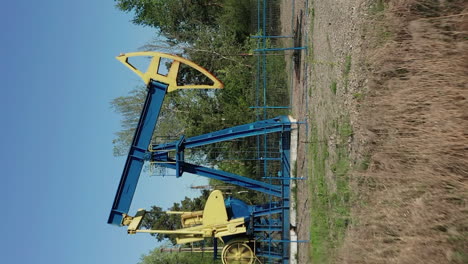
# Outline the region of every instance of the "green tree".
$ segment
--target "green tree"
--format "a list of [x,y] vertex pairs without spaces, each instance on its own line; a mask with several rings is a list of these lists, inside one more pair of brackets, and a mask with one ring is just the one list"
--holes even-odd
[[122,116],[121,123],[121,130],[116,133],[116,137],[112,142],[114,146],[113,152],[115,156],[121,156],[126,154],[131,143],[135,129],[137,125],[144,102],[146,94],[144,87],[138,87],[129,92],[129,96],[121,96],[114,99],[110,103],[112,108],[118,113]]
[[127,12],[133,11],[135,15],[133,21],[134,23],[158,28],[163,35],[174,42],[190,42],[196,37],[196,33],[203,25],[214,26],[222,7],[222,1],[212,0],[116,0],[118,9]]
[[171,247],[170,243],[156,248],[140,258],[140,262],[137,264],[195,264],[193,263],[202,264],[219,264],[222,262],[219,260],[214,261],[212,258],[212,253],[208,252],[204,253],[180,252],[162,252],[162,249]]
[[[166,214],[164,210],[160,207],[156,206],[152,206],[151,210],[147,212],[143,220],[142,225],[145,229],[160,230],[174,230],[182,228],[181,222],[180,215]],[[207,199],[210,193],[209,191],[203,190],[200,196],[192,199],[187,197],[179,203],[174,203],[173,206],[168,209],[170,211],[186,211],[191,212],[196,211],[203,210]],[[176,245],[176,240],[174,235],[156,233],[151,235],[155,236],[158,241],[162,241],[166,239],[170,240],[172,244]]]
[[139,24],[157,28],[162,35],[166,37],[174,44],[183,42],[192,43],[198,38],[198,34],[209,28],[218,32],[227,32],[234,33],[237,39],[242,42],[249,33],[249,28],[254,4],[252,0],[115,0],[117,8],[125,12],[134,12],[133,22]]
[[[133,138],[141,113],[147,93],[145,86],[138,86],[129,92],[128,96],[121,96],[114,99],[110,102],[111,107],[116,112],[122,116],[121,123],[121,130],[115,133],[116,136],[112,142],[113,144],[113,152],[115,156],[121,156],[126,155]],[[178,109],[178,93],[172,93],[167,95],[162,107],[161,111],[155,130],[153,137],[153,143],[159,143],[165,141],[174,140],[180,137],[184,132],[186,126],[184,122],[185,118],[183,118],[185,113],[189,112],[189,109]]]

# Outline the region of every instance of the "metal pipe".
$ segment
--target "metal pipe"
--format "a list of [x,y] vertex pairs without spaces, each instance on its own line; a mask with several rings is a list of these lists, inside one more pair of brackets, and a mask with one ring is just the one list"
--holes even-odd
[[277,51],[294,50],[304,50],[308,48],[305,46],[303,47],[297,47],[281,48],[267,48],[259,49],[255,49],[254,52],[262,52],[273,51]]

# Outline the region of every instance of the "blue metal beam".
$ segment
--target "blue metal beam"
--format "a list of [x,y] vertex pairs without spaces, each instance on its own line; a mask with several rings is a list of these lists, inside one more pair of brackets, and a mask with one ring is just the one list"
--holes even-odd
[[[290,181],[291,183],[290,176],[291,178],[290,171],[291,171],[290,164],[290,147],[291,133],[292,132],[288,131],[281,134],[281,152],[282,160],[281,165],[282,170],[281,175],[284,178],[281,185],[282,189],[282,210],[283,208],[282,216],[282,220],[283,228],[281,236],[283,241],[287,241],[290,240],[290,234],[289,230],[290,226]],[[288,264],[290,255],[290,248],[287,242],[283,242],[283,248],[282,252],[283,258],[283,264]]]
[[275,208],[260,210],[262,211],[257,211],[253,212],[253,215],[256,217],[266,216],[276,214],[281,213],[283,212],[281,207],[275,207]]
[[289,131],[291,123],[287,116],[279,116],[275,118],[229,128],[206,134],[189,138],[182,140],[157,145],[152,147],[152,151],[169,151],[176,150],[177,146],[180,148],[192,148],[215,143],[231,140],[247,137],[272,133],[285,131]]
[[143,108],[127,158],[121,178],[112,207],[108,221],[109,224],[120,225],[124,214],[128,213],[135,191],[143,165],[144,160],[148,159],[147,149],[151,141],[153,133],[162,105],[168,86],[169,85],[154,81],[151,81],[148,86],[148,93]]
[[270,232],[270,233],[274,232],[278,232],[282,231],[282,229],[281,227],[267,226],[254,226],[254,230],[257,232]]
[[254,52],[262,52],[273,51],[277,51],[294,50],[303,50],[308,48],[306,47],[292,47],[288,48],[268,48],[258,49],[254,49]]
[[[273,253],[274,252],[270,253],[266,253],[268,254],[262,253],[256,254],[257,257],[261,257],[269,259],[276,259],[280,260],[283,259],[282,256],[277,253]],[[262,242],[264,242],[263,240]]]
[[[202,176],[209,178],[219,180],[231,184],[239,186],[271,195],[278,197],[282,197],[281,186],[277,185],[270,184],[232,173],[205,167],[184,162],[178,162],[180,168],[182,172],[186,172]],[[177,167],[175,160],[159,156],[160,159],[157,160],[153,158],[152,161],[156,162],[161,161],[158,165],[167,168],[174,169],[174,171]]]
[[289,109],[292,107],[288,106],[252,106],[248,108],[252,109]]
[[[280,116],[275,118],[238,126],[185,139],[184,137],[177,141],[156,145],[152,147],[153,153],[151,159],[154,163],[160,161],[159,165],[163,167],[174,169],[176,172],[176,177],[180,177],[185,172],[223,181],[229,183],[282,198],[281,186],[270,184],[235,174],[191,164],[184,162],[183,153],[186,148],[192,148],[214,143],[252,136],[263,135],[278,132],[289,132],[291,128],[291,122],[287,116]],[[168,158],[167,151],[176,151],[176,159],[174,160]]]
[[291,38],[295,37],[291,35],[292,36],[271,36],[258,35],[254,36],[249,37],[251,38],[257,39],[260,38]]

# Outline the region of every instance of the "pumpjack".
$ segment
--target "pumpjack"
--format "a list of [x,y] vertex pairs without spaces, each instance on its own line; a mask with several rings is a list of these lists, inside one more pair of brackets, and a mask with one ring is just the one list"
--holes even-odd
[[[156,52],[136,52],[119,55],[117,59],[142,78],[147,86],[147,95],[129,152],[108,220],[109,225],[127,226],[127,234],[150,233],[175,234],[178,244],[190,243],[210,238],[220,239],[224,244],[221,256],[223,264],[243,263],[247,264],[260,263],[289,263],[290,223],[290,136],[294,119],[284,116],[229,128],[190,138],[182,137],[176,141],[152,146],[151,141],[162,104],[166,93],[181,89],[220,89],[224,87],[222,82],[202,67],[182,57]],[[142,168],[145,161],[156,162],[161,166],[175,170],[176,177],[180,177],[186,172],[222,181],[266,194],[273,198],[267,205],[250,205],[240,200],[229,197],[225,199],[222,192],[218,190],[211,192],[203,210],[192,212],[167,212],[180,215],[182,228],[177,230],[156,230],[140,229],[146,211],[141,209],[132,217],[128,214]],[[262,181],[231,173],[186,162],[184,152],[187,149],[220,142],[253,136],[267,135],[271,133],[280,133],[279,156],[274,158],[262,157],[262,159],[276,160],[282,164],[276,177],[265,177],[270,181]],[[198,71],[210,80],[210,84],[192,84],[184,85],[177,82],[181,63]],[[137,56],[152,57],[146,73],[141,71],[128,62],[128,58]],[[167,74],[158,73],[162,59],[171,60]],[[215,258],[217,253],[217,243],[215,243]]]

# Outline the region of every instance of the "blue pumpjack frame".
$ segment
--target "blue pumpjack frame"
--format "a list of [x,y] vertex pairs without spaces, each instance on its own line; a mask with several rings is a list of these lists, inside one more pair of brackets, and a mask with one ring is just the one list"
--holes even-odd
[[259,181],[232,173],[227,172],[198,165],[192,164],[182,161],[177,161],[168,157],[167,155],[165,156],[161,153],[153,156],[152,162],[156,163],[160,162],[160,166],[167,168],[176,170],[176,168],[180,168],[180,172],[183,173],[185,172],[202,176],[209,178],[218,180],[235,185],[278,197],[282,197],[282,191],[280,186],[275,185]]
[[[108,224],[121,225],[124,214],[128,213],[137,185],[142,168],[145,161],[161,162],[160,165],[167,168],[175,169],[178,177],[186,172],[215,179],[264,193],[281,199],[281,207],[272,208],[253,214],[253,217],[280,215],[281,230],[282,252],[274,252],[270,250],[266,253],[260,253],[261,256],[276,259],[282,259],[283,264],[289,263],[289,232],[290,224],[289,220],[290,212],[290,140],[291,122],[287,116],[280,116],[275,118],[238,126],[190,138],[181,137],[178,141],[153,146],[148,150],[165,96],[169,85],[152,80],[147,87],[148,92],[141,115],[129,152],[108,220]],[[276,179],[282,183],[277,185],[252,179],[244,176],[188,163],[184,161],[184,150],[190,148],[231,140],[253,136],[267,135],[271,133],[281,133],[280,147],[282,168],[281,176]],[[256,239],[260,240],[266,233],[268,238],[270,233],[276,232],[280,229],[276,222],[275,226],[266,227],[261,225],[254,231]],[[176,151],[175,160],[169,157],[169,151]]]
[[285,131],[290,130],[291,123],[287,116],[279,116],[271,119],[259,121],[253,123],[241,125],[205,134],[189,138],[182,137],[179,141],[155,145],[151,148],[153,152],[164,151],[173,151],[177,149],[188,149],[225,141],[260,135]]

